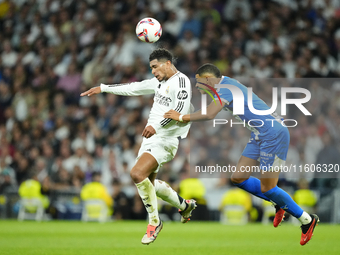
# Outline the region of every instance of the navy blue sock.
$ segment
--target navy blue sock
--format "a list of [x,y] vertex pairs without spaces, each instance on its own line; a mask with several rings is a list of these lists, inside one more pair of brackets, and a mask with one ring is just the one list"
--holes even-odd
[[295,217],[298,218],[302,215],[303,211],[300,206],[299,207],[296,203],[287,192],[276,186],[270,190],[264,193],[263,194],[278,205],[283,209],[288,212]]
[[250,178],[238,184],[236,183],[233,184],[240,188],[250,193],[267,201],[270,201],[270,198],[269,198],[261,192],[261,184],[260,180],[256,178],[251,176]]

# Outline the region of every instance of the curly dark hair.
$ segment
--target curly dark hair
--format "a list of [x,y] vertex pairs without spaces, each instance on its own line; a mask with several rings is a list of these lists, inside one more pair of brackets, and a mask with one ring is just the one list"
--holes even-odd
[[197,69],[196,74],[200,75],[198,76],[202,76],[202,75],[207,73],[212,74],[217,78],[219,78],[221,77],[221,73],[219,69],[214,65],[209,63],[203,65]]
[[171,52],[163,48],[159,48],[157,49],[156,49],[150,54],[149,59],[150,62],[155,59],[158,61],[163,60],[167,61],[169,60],[172,64],[173,62],[173,56]]

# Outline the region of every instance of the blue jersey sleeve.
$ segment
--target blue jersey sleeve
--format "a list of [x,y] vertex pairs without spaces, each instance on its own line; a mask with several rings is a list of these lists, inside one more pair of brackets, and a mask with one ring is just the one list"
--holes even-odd
[[219,96],[222,102],[227,104],[228,105],[233,101],[233,97],[231,91],[229,89],[225,88],[218,88],[216,91],[218,95],[217,97],[216,93],[214,96],[214,99],[217,101],[219,101],[219,99],[218,97]]

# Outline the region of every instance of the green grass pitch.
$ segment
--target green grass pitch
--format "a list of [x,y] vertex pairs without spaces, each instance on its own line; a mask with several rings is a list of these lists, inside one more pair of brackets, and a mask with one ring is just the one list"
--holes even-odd
[[164,254],[191,254],[195,255],[204,254],[243,254],[271,254],[275,255],[300,254],[316,255],[323,254],[329,255],[334,254],[340,254],[340,225],[318,224],[311,242],[304,246],[300,246],[300,227],[286,223],[276,229],[270,225],[250,224],[243,226],[228,226],[213,222],[190,222],[186,224],[165,222],[163,228],[156,241],[148,246],[142,245],[140,241],[146,229],[147,222],[135,221],[129,221],[111,222],[103,224],[93,222],[89,223],[60,221],[44,222],[39,223],[28,221],[23,222],[11,221],[0,221],[0,255],[52,255],[56,254],[61,255],[92,255],[96,254],[125,255],[134,254],[138,255],[149,254],[159,255]]

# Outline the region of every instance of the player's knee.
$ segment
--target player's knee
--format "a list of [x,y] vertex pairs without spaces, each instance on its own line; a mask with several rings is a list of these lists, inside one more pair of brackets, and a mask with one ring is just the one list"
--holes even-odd
[[264,185],[262,182],[261,185],[261,192],[264,193],[274,188],[276,185]]
[[240,178],[236,176],[232,176],[231,178],[231,182],[236,185],[237,184],[239,184],[246,180],[245,178]]
[[139,170],[137,169],[135,167],[131,169],[130,175],[134,183],[139,183],[143,181],[146,177],[141,174],[141,171],[137,171]]

